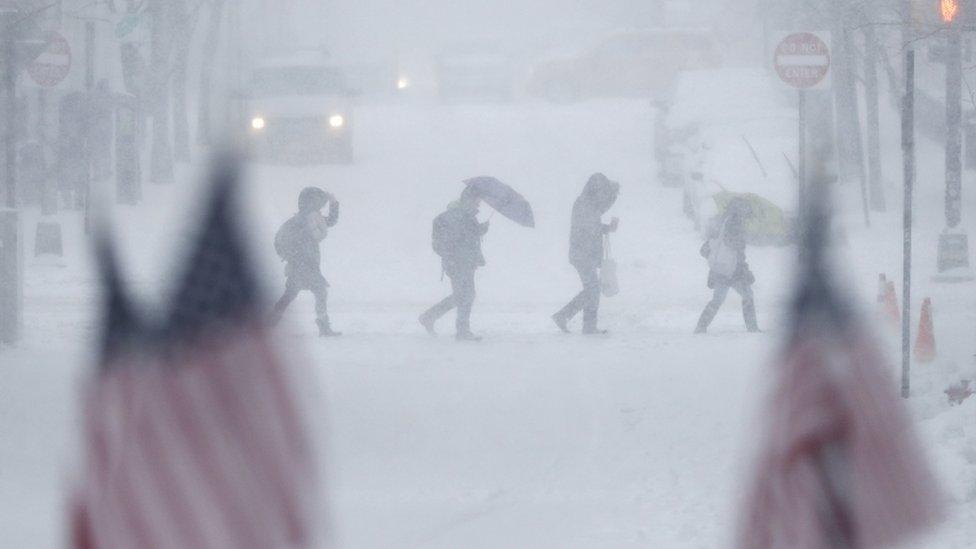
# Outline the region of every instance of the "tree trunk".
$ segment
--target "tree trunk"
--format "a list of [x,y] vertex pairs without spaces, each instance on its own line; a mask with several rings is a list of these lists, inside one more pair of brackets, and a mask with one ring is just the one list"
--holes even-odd
[[186,0],[177,0],[173,2],[177,10],[178,23],[176,27],[180,38],[174,62],[173,75],[173,115],[175,159],[181,162],[189,162],[191,154],[190,149],[190,134],[187,107],[187,82],[189,54],[196,25],[191,19],[187,9]]
[[210,6],[209,23],[203,47],[200,85],[197,136],[198,143],[202,145],[212,145],[212,75],[218,51],[225,4],[224,0],[210,0]]
[[869,21],[864,31],[865,53],[864,64],[867,129],[868,186],[870,197],[870,204],[873,211],[880,212],[886,211],[886,202],[884,193],[880,143],[878,63],[877,54],[879,47],[874,29]]
[[856,57],[852,34],[852,30],[846,27],[847,18],[843,11],[836,19],[837,27],[835,34],[835,48],[838,54],[834,58],[836,62],[834,76],[837,142],[839,168],[838,175],[842,181],[856,180],[860,183],[865,221],[869,225],[869,215],[866,179],[864,167],[864,156],[858,99],[856,73]]
[[151,155],[150,162],[150,180],[160,185],[170,183],[174,180],[174,163],[170,127],[170,62],[174,28],[170,0],[150,0],[148,8],[151,19],[151,78],[152,84],[148,92],[153,123]]

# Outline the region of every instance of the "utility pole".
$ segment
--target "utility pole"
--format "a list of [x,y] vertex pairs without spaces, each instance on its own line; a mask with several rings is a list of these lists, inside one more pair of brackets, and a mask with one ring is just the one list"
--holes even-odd
[[938,253],[938,270],[937,281],[957,281],[972,280],[972,275],[969,271],[969,256],[968,237],[961,225],[961,199],[962,167],[961,162],[962,62],[961,32],[955,21],[959,11],[959,0],[942,0],[940,5],[942,18],[946,25],[946,126],[947,130],[945,150],[945,208],[946,226],[939,238]]

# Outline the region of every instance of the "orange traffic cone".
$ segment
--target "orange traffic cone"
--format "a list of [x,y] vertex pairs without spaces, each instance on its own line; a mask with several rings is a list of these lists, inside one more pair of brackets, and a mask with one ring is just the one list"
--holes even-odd
[[894,326],[900,325],[900,312],[897,295],[895,289],[894,282],[890,281],[886,281],[886,289],[884,297],[884,314]]
[[925,298],[922,305],[921,315],[918,334],[914,348],[914,356],[916,361],[920,363],[928,363],[933,361],[936,356],[936,349],[931,308],[931,302],[930,298]]

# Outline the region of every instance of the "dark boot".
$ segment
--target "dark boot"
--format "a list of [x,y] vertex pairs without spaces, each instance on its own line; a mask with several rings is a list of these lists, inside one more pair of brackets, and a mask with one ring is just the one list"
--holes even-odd
[[450,295],[421,314],[418,320],[428,334],[433,336],[436,335],[435,324],[439,318],[455,307],[455,301],[453,295]]
[[584,319],[582,331],[583,335],[600,335],[607,334],[609,331],[597,328],[597,316],[596,311],[584,311]]
[[718,311],[720,303],[716,303],[713,299],[705,308],[701,314],[694,333],[697,334],[701,334],[706,333],[708,328]]
[[319,329],[319,337],[335,337],[343,334],[332,329],[328,318],[321,318],[316,321],[316,323]]
[[560,330],[564,333],[571,333],[567,325],[568,319],[559,313],[555,313],[551,318]]
[[466,341],[477,342],[482,340],[482,337],[475,334],[469,331],[465,331],[461,332],[458,332],[456,336],[456,341]]
[[753,333],[760,332],[757,321],[756,312],[754,304],[750,301],[749,303],[743,302],[743,314],[746,326],[748,331]]
[[421,315],[418,319],[419,323],[423,326],[428,335],[433,336],[437,335],[435,327],[435,319],[429,316],[426,313]]
[[708,316],[707,311],[703,312],[694,331],[694,334],[702,334],[706,333],[711,320]]

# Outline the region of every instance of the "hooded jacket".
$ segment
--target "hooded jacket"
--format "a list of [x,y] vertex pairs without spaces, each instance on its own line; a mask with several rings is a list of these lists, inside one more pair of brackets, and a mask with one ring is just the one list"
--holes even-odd
[[289,251],[286,267],[286,276],[297,279],[301,282],[314,281],[322,277],[320,244],[327,234],[327,230],[337,224],[339,219],[339,202],[332,201],[329,208],[329,216],[323,217],[319,211],[329,202],[328,194],[316,188],[308,188],[301,193],[299,199],[299,211],[284,224],[293,224],[298,238],[292,243],[296,248]]
[[610,232],[610,225],[602,223],[601,216],[606,213],[615,202],[619,193],[620,185],[601,174],[594,174],[588,181],[582,193],[575,202],[572,213],[570,236],[569,262],[574,266],[588,268],[602,265],[604,253],[604,235]]

